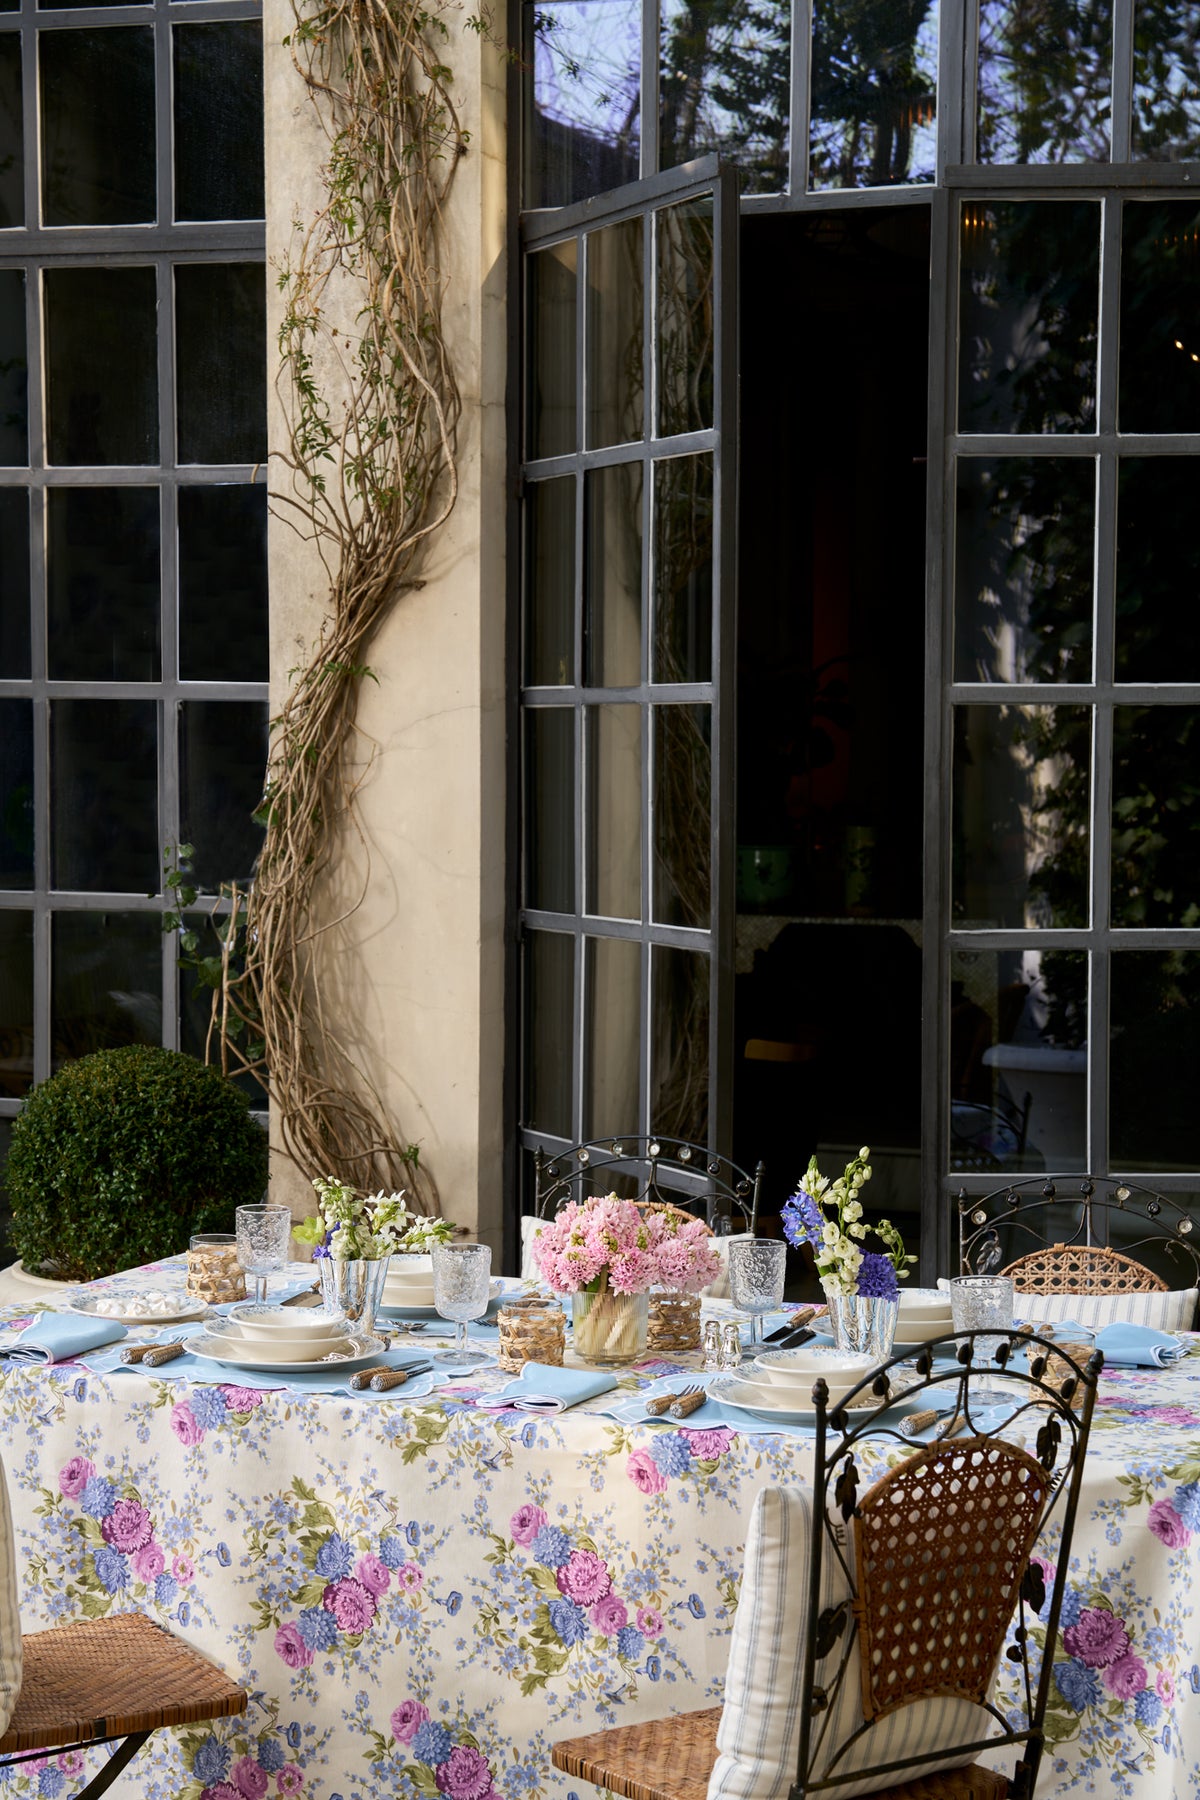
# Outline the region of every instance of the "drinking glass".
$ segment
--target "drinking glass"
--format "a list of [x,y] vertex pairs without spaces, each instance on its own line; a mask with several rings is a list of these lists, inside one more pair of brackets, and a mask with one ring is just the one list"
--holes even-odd
[[236,1210],[236,1234],[238,1261],[245,1272],[255,1277],[255,1300],[261,1305],[267,1298],[267,1275],[285,1268],[289,1262],[292,1219],[290,1208],[281,1205],[257,1204],[239,1206]]
[[748,1353],[752,1355],[761,1347],[761,1322],[763,1314],[780,1309],[783,1300],[787,1244],[783,1240],[752,1237],[738,1237],[729,1242],[728,1260],[731,1298],[735,1307],[751,1315],[750,1343]]
[[432,1251],[435,1309],[441,1317],[458,1322],[455,1347],[432,1358],[436,1363],[467,1369],[489,1360],[485,1351],[469,1349],[467,1343],[467,1321],[483,1316],[490,1298],[491,1248],[486,1244],[469,1243],[465,1244],[435,1244]]
[[[976,1366],[992,1361],[1001,1342],[1013,1329],[1013,1302],[1014,1284],[1010,1277],[994,1275],[974,1275],[950,1278],[952,1322],[955,1332],[982,1331],[995,1327],[1000,1329],[996,1336],[979,1336],[974,1340],[973,1361]],[[991,1384],[972,1382],[970,1392],[972,1402],[979,1404],[996,1404],[1012,1397]]]

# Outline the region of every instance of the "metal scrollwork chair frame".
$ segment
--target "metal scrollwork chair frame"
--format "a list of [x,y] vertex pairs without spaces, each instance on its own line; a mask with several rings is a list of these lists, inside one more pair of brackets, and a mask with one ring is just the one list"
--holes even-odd
[[741,1217],[741,1228],[751,1233],[756,1230],[764,1164],[760,1161],[752,1174],[704,1146],[665,1137],[619,1136],[586,1142],[548,1155],[540,1146],[535,1153],[535,1214],[542,1219],[550,1217],[568,1202],[602,1190],[607,1177],[614,1174],[631,1178],[636,1184],[635,1201],[694,1210],[700,1204],[705,1222],[717,1232],[731,1228],[736,1215]]
[[[1200,1235],[1190,1214],[1169,1196],[1116,1177],[1100,1180],[1086,1176],[1017,1180],[984,1195],[957,1194],[961,1270],[968,1274],[1011,1273],[1018,1267],[1018,1291],[1094,1292],[1147,1291],[1168,1286],[1142,1264],[1137,1252],[1157,1248],[1187,1288],[1200,1283]],[[1056,1261],[1064,1278],[1054,1288],[1043,1287]],[[1113,1226],[1118,1219],[1124,1226],[1114,1240]],[[1149,1278],[1137,1284],[1137,1271]]]

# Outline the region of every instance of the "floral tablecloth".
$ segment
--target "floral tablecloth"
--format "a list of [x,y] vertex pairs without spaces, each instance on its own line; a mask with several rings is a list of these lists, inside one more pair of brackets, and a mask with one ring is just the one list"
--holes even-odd
[[[591,1412],[545,1418],[481,1412],[445,1393],[408,1402],[97,1374],[68,1363],[52,1370],[9,1366],[0,1379],[0,1438],[14,1504],[26,1628],[137,1607],[212,1655],[249,1689],[247,1717],[155,1736],[112,1793],[149,1800],[259,1800],[275,1794],[366,1800],[382,1795],[525,1800],[570,1789],[549,1763],[555,1737],[719,1701],[750,1502],[763,1484],[805,1481],[811,1450],[804,1434],[623,1424]],[[1086,1475],[1039,1792],[1109,1793],[1165,1800],[1193,1800],[1200,1787],[1200,1355],[1168,1371],[1106,1373]],[[0,1772],[0,1793],[70,1796],[79,1784],[80,1757],[54,1755]]]

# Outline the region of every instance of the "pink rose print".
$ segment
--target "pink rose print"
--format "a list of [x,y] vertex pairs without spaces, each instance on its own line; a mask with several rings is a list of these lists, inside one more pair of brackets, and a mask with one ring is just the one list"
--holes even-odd
[[355,1570],[356,1577],[371,1595],[377,1598],[386,1592],[390,1584],[391,1572],[381,1559],[370,1552],[360,1557]]
[[1169,1500],[1164,1498],[1152,1503],[1147,1518],[1148,1529],[1169,1548],[1183,1547],[1190,1542],[1191,1532]]
[[82,1456],[74,1456],[64,1466],[60,1472],[59,1483],[61,1493],[68,1498],[78,1498],[89,1480],[95,1473],[94,1463]]
[[193,1446],[201,1442],[204,1436],[204,1429],[196,1419],[187,1401],[181,1401],[173,1407],[170,1418],[171,1428],[179,1440],[186,1446]]
[[111,1513],[101,1521],[101,1534],[105,1541],[122,1552],[131,1552],[148,1543],[152,1535],[153,1527],[147,1510],[137,1502],[129,1499],[121,1499],[116,1502]]
[[688,1442],[694,1458],[706,1460],[717,1458],[728,1450],[734,1439],[734,1432],[728,1426],[706,1429],[685,1430],[682,1434]]
[[646,1450],[639,1448],[630,1453],[626,1467],[626,1472],[637,1488],[644,1494],[649,1495],[665,1491],[668,1485],[667,1480]]
[[152,1583],[165,1570],[165,1556],[160,1546],[156,1542],[152,1541],[139,1547],[132,1556],[132,1568],[136,1579],[145,1583]]
[[1130,1653],[1130,1641],[1125,1626],[1115,1615],[1102,1609],[1084,1608],[1076,1623],[1063,1632],[1063,1644],[1068,1654],[1092,1668],[1104,1668],[1119,1661]]
[[242,1413],[251,1411],[261,1403],[263,1397],[261,1391],[234,1385],[225,1384],[226,1405],[230,1412]]
[[191,1583],[194,1577],[195,1571],[193,1562],[186,1554],[179,1554],[174,1559],[172,1565],[172,1571],[176,1579],[183,1584]]
[[1144,1664],[1136,1655],[1126,1654],[1105,1669],[1103,1679],[1105,1687],[1118,1699],[1131,1699],[1147,1687],[1147,1672]]
[[515,1544],[526,1548],[530,1545],[540,1529],[549,1522],[547,1515],[541,1507],[528,1503],[519,1507],[510,1520],[510,1532]]
[[397,1742],[409,1744],[419,1727],[429,1719],[428,1709],[417,1700],[407,1699],[400,1704],[391,1715],[390,1724],[393,1735]]
[[349,1577],[325,1587],[321,1604],[334,1616],[340,1629],[349,1633],[358,1633],[366,1630],[375,1616],[376,1604],[374,1597],[359,1580]]
[[664,1622],[661,1614],[655,1608],[639,1608],[636,1617],[637,1628],[648,1638],[654,1639],[662,1635],[664,1627]]
[[58,1761],[64,1774],[74,1777],[82,1773],[85,1765],[82,1753],[77,1751],[71,1751],[60,1755]]
[[305,1644],[296,1626],[291,1623],[285,1623],[277,1630],[274,1642],[276,1651],[288,1667],[295,1669],[305,1667],[313,1662],[313,1653]]
[[398,1587],[404,1592],[414,1592],[420,1589],[423,1584],[424,1576],[422,1569],[417,1565],[410,1563],[404,1563],[396,1572],[396,1579]]
[[1173,1706],[1176,1694],[1174,1677],[1168,1670],[1164,1669],[1159,1671],[1156,1681],[1156,1690],[1159,1696],[1166,1706]]
[[435,1769],[435,1779],[438,1789],[455,1800],[480,1800],[491,1789],[491,1776],[488,1764],[478,1750],[465,1746],[455,1746],[447,1760]]
[[237,1790],[230,1782],[222,1781],[202,1789],[200,1800],[241,1800]]
[[248,1800],[263,1800],[268,1788],[268,1773],[260,1766],[256,1759],[250,1756],[243,1756],[231,1769],[231,1779],[238,1792]]
[[304,1781],[302,1772],[296,1764],[287,1764],[278,1771],[276,1778],[278,1793],[288,1795],[300,1793],[303,1789]]
[[574,1550],[566,1563],[557,1570],[556,1580],[559,1590],[568,1598],[586,1607],[603,1598],[611,1589],[611,1579],[607,1566],[601,1557],[589,1551]]
[[628,1614],[624,1603],[614,1595],[610,1594],[593,1605],[588,1616],[599,1633],[605,1636],[614,1636],[627,1624]]

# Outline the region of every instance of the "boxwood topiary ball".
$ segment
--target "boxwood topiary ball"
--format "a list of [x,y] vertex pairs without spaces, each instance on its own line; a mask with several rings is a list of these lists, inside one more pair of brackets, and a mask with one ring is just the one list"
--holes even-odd
[[5,1177],[12,1214],[11,1240],[29,1271],[74,1280],[91,1279],[184,1250],[193,1231],[232,1231],[236,1206],[261,1201],[267,1181],[268,1146],[265,1131],[252,1119],[245,1096],[217,1070],[182,1052],[141,1045],[101,1051],[70,1063],[33,1091],[14,1123]]

